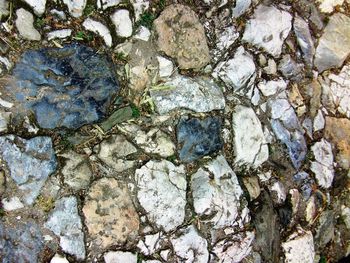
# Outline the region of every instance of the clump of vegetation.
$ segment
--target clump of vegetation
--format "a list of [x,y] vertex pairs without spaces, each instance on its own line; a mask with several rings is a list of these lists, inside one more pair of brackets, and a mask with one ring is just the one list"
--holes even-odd
[[156,18],[155,14],[147,11],[142,14],[141,13],[140,19],[137,24],[137,26],[144,26],[150,29],[152,28],[153,22]]
[[93,39],[93,35],[91,34],[86,34],[86,33],[82,31],[78,31],[73,38],[73,39],[81,41],[87,40],[85,41],[92,41]]
[[49,197],[47,198],[41,195],[37,198],[37,200],[36,204],[46,213],[47,213],[53,209],[54,207],[54,199],[51,197]]
[[132,110],[132,116],[133,118],[137,118],[140,117],[141,113],[140,115],[140,111],[139,109],[135,104],[131,104],[130,106]]
[[93,4],[90,4],[86,5],[86,6],[83,12],[84,17],[85,16],[88,16],[92,14],[92,12],[93,14],[95,10],[95,6]]
[[46,23],[45,19],[41,18],[38,18],[36,19],[34,25],[35,23],[35,27],[42,28],[45,24]]

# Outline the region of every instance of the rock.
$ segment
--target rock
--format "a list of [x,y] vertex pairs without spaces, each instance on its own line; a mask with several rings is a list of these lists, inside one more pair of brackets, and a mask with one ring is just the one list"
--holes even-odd
[[174,67],[172,61],[161,56],[157,56],[157,58],[159,66],[159,77],[162,78],[167,78],[171,76],[174,71]]
[[13,197],[9,199],[5,198],[1,201],[2,205],[2,208],[6,211],[11,211],[23,208],[24,206],[23,204],[18,197]]
[[223,146],[223,141],[220,134],[221,132],[221,119],[218,117],[208,117],[202,120],[195,118],[185,119],[181,119],[177,126],[177,138],[178,144],[179,156],[182,161],[187,163],[192,162],[202,157],[216,152],[220,150]]
[[42,187],[50,174],[52,174],[56,169],[57,164],[50,137],[37,137],[27,140],[21,138],[13,135],[0,136],[0,156],[8,167],[11,177],[17,185],[19,190],[23,196],[22,201],[28,205],[33,204],[36,198],[39,194]]
[[232,119],[232,125],[234,133],[235,163],[239,165],[245,164],[249,166],[258,167],[268,159],[269,153],[267,143],[265,139],[261,124],[253,109],[245,106],[239,105],[235,107]]
[[62,11],[55,9],[51,9],[50,12],[53,16],[54,15],[55,18],[59,20],[65,20],[67,19],[66,15],[64,11]]
[[221,57],[221,56],[225,54],[234,42],[238,39],[239,35],[239,34],[236,29],[233,25],[232,25],[225,28],[219,33],[218,34],[216,42],[216,47],[215,49],[211,49],[210,52],[212,52],[212,56],[215,62],[217,62]]
[[0,111],[0,132],[7,132],[8,128],[8,125],[10,121],[11,113],[9,112],[5,112],[1,110]]
[[256,77],[255,70],[256,70],[253,58],[249,53],[244,50],[244,47],[240,46],[237,50],[233,58],[225,62],[219,63],[217,67],[215,68],[213,76],[219,78],[224,82],[236,92],[242,92],[242,90],[246,93],[254,82]]
[[319,41],[316,51],[314,63],[319,72],[335,67],[340,67],[343,63],[350,53],[350,18],[345,15],[340,13],[336,13],[329,18],[329,21]]
[[147,214],[148,220],[159,227],[163,228],[167,232],[172,230],[182,224],[185,216],[186,194],[186,179],[185,170],[183,165],[177,166],[170,162],[165,160],[159,161],[155,161],[151,160],[135,172],[135,179],[137,183],[137,197],[141,205]]
[[40,127],[51,129],[58,127],[77,128],[85,124],[94,122],[103,117],[110,102],[112,96],[118,92],[119,88],[112,65],[105,56],[98,54],[91,48],[77,44],[72,44],[60,49],[56,48],[45,48],[37,50],[28,50],[23,54],[13,70],[11,80],[7,82],[1,90],[4,99],[12,101],[16,106],[12,109],[16,114],[16,122],[19,122],[23,115],[29,115],[33,112]]
[[343,4],[344,0],[317,0],[316,2],[320,3],[319,7],[322,12],[327,13],[332,13],[335,7]]
[[159,88],[154,88],[150,90],[150,94],[157,108],[157,111],[161,114],[165,114],[175,109],[185,108],[197,112],[208,112],[214,110],[224,109],[225,105],[225,101],[224,96],[221,90],[214,82],[202,77],[192,78],[180,76],[176,76],[165,83],[160,85]]
[[313,189],[312,188],[315,182],[314,181],[306,172],[299,172],[293,176],[293,180],[296,182],[300,189],[304,199],[305,200],[307,201],[310,197],[312,193]]
[[336,160],[340,167],[344,169],[350,169],[350,144],[349,140],[350,132],[350,120],[343,118],[326,117],[326,123],[324,133],[324,138],[332,143],[336,146],[337,152]]
[[141,26],[140,26],[137,31],[135,35],[134,34],[133,38],[136,39],[142,40],[147,42],[147,40],[148,42],[151,36],[151,33],[149,29],[147,27]]
[[74,191],[78,191],[82,189],[87,189],[93,176],[88,160],[84,155],[78,154],[71,150],[66,153],[59,156],[66,158],[65,164],[62,169],[61,172],[64,178],[64,183],[71,187]]
[[275,181],[269,188],[269,190],[271,193],[272,200],[277,204],[280,205],[284,203],[286,199],[287,195],[286,190],[284,186],[280,181]]
[[313,237],[311,231],[304,231],[303,229],[299,229],[297,232],[292,234],[288,237],[286,242],[282,243],[282,247],[284,251],[285,255],[285,262],[288,263],[310,262],[314,262],[315,255]]
[[104,10],[110,7],[116,6],[122,1],[120,0],[97,0],[97,6],[98,8],[102,8]]
[[88,230],[89,241],[91,242],[90,248],[96,253],[105,249],[112,245],[123,244],[126,242],[131,242],[137,236],[139,227],[139,218],[127,189],[124,187],[120,186],[117,180],[112,178],[103,178],[94,182],[90,188],[84,205],[82,209],[85,217],[85,224]]
[[207,263],[209,259],[209,253],[207,249],[207,241],[199,235],[195,227],[192,225],[188,227],[179,231],[180,235],[176,237],[173,237],[170,241],[174,249],[174,252],[177,258],[177,262],[192,263],[190,262]]
[[242,178],[244,185],[248,192],[250,197],[250,201],[254,200],[254,199],[258,198],[261,192],[261,189],[259,184],[258,177],[254,176],[250,176],[248,177],[244,177]]
[[315,161],[311,162],[310,170],[314,173],[319,185],[322,187],[327,188],[331,187],[333,180],[334,176],[333,161],[333,156],[331,144],[329,142],[322,138],[321,141],[315,143],[311,148],[315,158]]
[[223,240],[217,243],[213,248],[213,252],[217,261],[212,262],[222,262],[241,263],[244,258],[250,254],[252,248],[251,245],[254,239],[254,232],[245,232],[236,234],[230,239]]
[[317,114],[314,119],[313,126],[313,131],[316,132],[324,129],[325,124],[325,120],[323,116],[322,110],[318,110]]
[[237,18],[244,14],[249,8],[252,3],[252,1],[250,0],[237,0],[236,3],[235,7],[232,10],[232,16],[235,18]]
[[298,44],[303,54],[303,58],[306,64],[309,68],[312,68],[313,64],[313,58],[315,54],[315,50],[314,43],[313,39],[311,35],[308,23],[303,19],[300,16],[296,15],[294,19],[294,25],[293,23],[294,32],[296,36]]
[[49,32],[47,35],[47,37],[49,41],[56,38],[63,39],[67,38],[67,37],[71,36],[72,30],[70,29],[60,29],[62,30],[57,30]]
[[284,55],[282,59],[280,61],[278,67],[278,69],[282,74],[285,78],[290,79],[294,81],[299,81],[303,78],[302,74],[303,66],[302,64],[298,64],[293,60],[289,54],[285,55]]
[[20,263],[31,262],[39,262],[40,254],[44,247],[44,241],[40,229],[38,225],[32,221],[24,222],[14,222],[8,225],[1,221],[0,224],[0,257],[3,262],[16,262]]
[[33,40],[37,41],[41,40],[41,36],[39,32],[35,29],[33,25],[34,19],[33,15],[29,12],[22,8],[16,11],[16,14],[17,18],[15,21],[15,23],[20,35],[24,38],[29,40]]
[[272,6],[270,7],[262,5],[259,5],[255,10],[254,14],[252,19],[248,21],[245,30],[243,37],[243,40],[247,42],[252,44],[258,48],[263,48],[267,52],[273,56],[277,57],[281,54],[282,48],[284,41],[287,37],[291,28],[291,24],[292,16],[288,12],[280,10]]
[[196,214],[203,218],[201,221],[210,223],[212,228],[217,229],[233,226],[241,221],[242,210],[246,207],[240,203],[243,201],[243,192],[240,186],[236,175],[228,164],[224,157],[220,155],[215,159],[204,166],[191,176],[191,181],[193,204]]
[[66,6],[67,5],[70,15],[76,18],[81,17],[86,6],[87,2],[87,0],[63,0],[63,2]]
[[133,31],[133,25],[131,20],[130,17],[129,11],[124,9],[122,9],[115,11],[110,17],[116,29],[116,33],[119,37],[123,37],[126,38],[131,36]]
[[264,80],[264,81],[258,83],[258,87],[261,92],[262,92],[264,96],[271,96],[279,93],[284,91],[287,87],[287,83],[281,78],[282,79],[268,81]]
[[194,69],[198,70],[208,64],[210,60],[209,51],[205,34],[204,29],[199,20],[195,12],[186,6],[178,4],[174,4],[166,7],[158,18],[154,22],[154,28],[157,35],[157,43],[159,50],[163,52],[167,55],[176,59],[180,69]]
[[144,237],[144,241],[142,240],[140,240],[137,246],[144,255],[151,255],[157,250],[160,248],[160,243],[163,236],[162,237],[161,233],[156,233],[158,234],[151,235],[147,235]]
[[104,262],[107,263],[136,263],[138,262],[137,255],[130,252],[116,251],[109,251],[111,252],[107,252],[104,256]]
[[92,20],[91,18],[87,18],[82,24],[85,29],[92,32],[96,33],[102,37],[105,43],[108,47],[111,47],[112,45],[112,37],[109,30],[105,25],[100,22]]
[[4,1],[0,1],[0,20],[2,20],[2,18],[7,16],[9,13],[9,5],[8,0],[2,0]]
[[58,254],[54,254],[56,255],[51,259],[50,263],[69,263],[69,261],[64,257]]
[[99,125],[102,129],[102,130],[106,132],[112,129],[116,125],[127,121],[133,119],[133,110],[130,105],[125,107],[119,108],[119,109],[115,111],[104,121],[99,124]]
[[149,9],[150,2],[147,0],[132,0],[130,1],[133,6],[134,11],[135,15],[135,20],[138,21],[140,20],[141,15]]
[[31,7],[36,15],[41,16],[45,11],[46,0],[22,0],[25,2]]
[[277,75],[277,67],[276,62],[272,59],[268,59],[268,64],[267,66],[263,68],[264,72],[269,75]]
[[77,201],[76,197],[71,196],[58,199],[55,203],[55,207],[44,226],[49,229],[56,235],[60,237],[60,245],[63,251],[74,256],[78,259],[81,260],[85,259],[85,249],[83,227],[81,219],[78,212]]
[[323,211],[318,220],[318,226],[316,229],[316,233],[314,242],[315,244],[315,248],[318,249],[323,249],[335,236],[335,224],[334,211],[330,210],[325,210],[327,211]]

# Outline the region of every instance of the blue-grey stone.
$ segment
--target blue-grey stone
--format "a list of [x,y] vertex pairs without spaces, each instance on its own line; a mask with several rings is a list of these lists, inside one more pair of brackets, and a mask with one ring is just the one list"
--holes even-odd
[[[108,60],[106,56],[99,54],[91,48],[78,44],[70,44],[61,49],[57,48],[45,48],[37,50],[29,50],[23,53],[18,62],[14,68],[11,80],[5,87],[5,94],[15,103],[17,112],[27,114],[33,112],[40,127],[45,128],[52,129],[57,127],[78,128],[83,125],[95,122],[103,117],[112,98],[119,90],[119,86],[118,82],[115,78],[115,74],[112,63]],[[17,113],[17,118],[21,115]]]
[[297,184],[300,189],[304,199],[307,200],[309,199],[312,193],[312,188],[315,183],[315,182],[309,174],[305,172],[300,172],[296,174],[293,177],[294,182]]
[[219,150],[223,147],[223,141],[221,137],[221,128],[222,122],[220,118],[216,117],[209,117],[202,120],[195,118],[185,119],[181,119],[177,127],[177,139],[180,151],[179,154],[180,159],[185,162],[190,162],[198,159],[202,157],[213,153]]

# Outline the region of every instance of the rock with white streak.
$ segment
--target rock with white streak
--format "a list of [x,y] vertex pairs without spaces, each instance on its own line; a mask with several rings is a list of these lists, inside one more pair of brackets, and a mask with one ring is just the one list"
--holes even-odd
[[102,8],[104,10],[110,7],[116,6],[121,3],[122,0],[97,0],[97,6],[98,8]]
[[271,96],[286,90],[287,86],[287,83],[282,79],[278,79],[280,80],[274,80],[268,81],[264,80],[264,81],[258,83],[258,87],[264,96]]
[[235,109],[233,114],[232,125],[234,132],[234,137],[235,159],[235,163],[240,165],[242,164],[246,164],[250,166],[257,167],[264,163],[268,159],[269,155],[268,147],[266,142],[260,121],[252,108],[247,107],[239,105]]
[[288,238],[286,242],[282,243],[282,247],[284,251],[285,257],[285,262],[287,263],[314,262],[315,256],[313,237],[312,233],[309,231],[305,231],[301,229],[298,232],[291,234]]
[[31,7],[36,15],[41,16],[45,11],[46,0],[22,0],[25,2]]
[[33,25],[34,19],[33,15],[29,12],[22,8],[16,11],[16,14],[17,18],[15,21],[15,23],[20,35],[25,39],[38,41],[42,38],[41,37],[40,33],[35,29]]
[[70,29],[60,29],[62,30],[57,30],[49,32],[47,35],[47,37],[49,41],[56,38],[63,39],[68,37],[71,36],[72,30]]
[[177,262],[192,263],[192,262],[201,263],[207,263],[209,259],[209,253],[207,249],[207,241],[199,235],[195,227],[192,225],[180,231],[180,236],[176,237],[173,237],[170,241],[174,249],[174,252],[177,258]]
[[310,67],[312,67],[313,63],[313,59],[315,52],[314,42],[311,35],[308,23],[303,19],[300,16],[296,15],[294,19],[294,30],[297,40],[299,47],[300,47],[303,54],[303,58],[306,64]]
[[109,30],[105,25],[100,22],[92,20],[91,18],[87,18],[82,24],[85,29],[92,32],[99,34],[103,39],[105,43],[108,47],[111,47],[112,45],[112,38]]
[[157,111],[161,114],[165,114],[175,109],[180,109],[182,108],[191,110],[197,112],[209,112],[213,110],[217,110],[224,109],[225,105],[225,100],[221,89],[212,81],[202,77],[192,78],[181,76],[176,76],[167,82],[161,85],[159,89],[151,89],[150,94],[157,108]]
[[86,6],[87,2],[87,0],[63,0],[63,3],[67,5],[70,15],[76,18],[81,17]]
[[332,147],[330,143],[326,140],[322,138],[320,142],[316,142],[311,148],[315,158],[315,161],[311,163],[311,167],[310,168],[314,173],[318,183],[321,187],[328,188],[332,185],[333,180],[334,176],[333,159]]
[[123,37],[126,38],[131,36],[133,31],[133,24],[131,18],[130,20],[130,15],[128,10],[122,9],[114,12],[111,16],[112,23],[115,25],[116,33],[119,37]]
[[137,257],[137,255],[130,252],[116,251],[109,251],[111,252],[107,252],[104,256],[104,259],[105,263],[136,263],[138,262]]
[[291,29],[291,24],[292,16],[288,12],[277,9],[276,7],[270,6],[259,5],[255,10],[253,18],[248,21],[243,37],[243,40],[247,42],[252,44],[258,48],[262,48],[275,57],[277,57],[281,54],[282,48],[284,41],[287,37]]
[[218,37],[216,43],[216,48],[211,50],[213,56],[214,61],[218,61],[221,57],[239,37],[239,33],[238,33],[236,28],[232,25],[223,29],[218,35]]
[[168,59],[161,56],[157,56],[157,58],[159,66],[159,77],[162,78],[167,78],[171,76],[174,70],[174,67],[172,61]]
[[182,224],[185,217],[186,195],[186,179],[185,170],[183,165],[177,166],[170,162],[165,160],[159,161],[155,161],[151,160],[135,172],[135,180],[137,184],[137,197],[141,205],[146,212],[149,221],[168,232],[174,229],[178,226]]

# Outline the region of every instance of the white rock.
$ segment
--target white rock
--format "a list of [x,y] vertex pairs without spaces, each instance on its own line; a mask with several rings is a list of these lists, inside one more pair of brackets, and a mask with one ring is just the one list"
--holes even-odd
[[319,7],[321,11],[322,12],[326,13],[330,13],[333,12],[335,6],[336,7],[338,5],[342,5],[344,1],[345,0],[317,0],[318,3],[320,3]]
[[281,54],[282,48],[284,41],[287,37],[291,29],[291,24],[292,16],[288,12],[280,10],[272,6],[271,7],[260,5],[255,9],[254,15],[252,19],[248,21],[243,37],[243,40],[252,44],[259,48],[262,48],[275,57],[277,57]]
[[109,7],[117,6],[121,1],[122,0],[97,0],[97,7],[100,8],[104,9],[104,10],[108,8]]
[[70,29],[60,29],[62,30],[57,30],[49,32],[47,35],[47,37],[49,41],[53,39],[58,38],[63,39],[68,37],[71,36],[72,30]]
[[316,142],[311,148],[315,158],[315,161],[311,163],[311,167],[310,168],[314,173],[319,185],[325,188],[329,188],[332,184],[334,176],[333,160],[333,156],[331,144],[329,142],[322,138],[320,142]]
[[50,263],[69,263],[69,261],[64,257],[58,254],[54,254],[56,255],[51,259]]
[[145,26],[140,26],[133,38],[142,40],[147,42],[149,39],[151,35],[151,33],[148,28],[144,27]]
[[174,249],[175,255],[178,257],[177,262],[190,263],[194,262],[199,263],[207,263],[209,258],[209,253],[207,249],[207,241],[199,235],[195,227],[192,225],[180,231],[180,236],[171,239],[170,241]]
[[281,92],[282,91],[286,90],[287,86],[287,84],[283,79],[279,79],[279,80],[266,81],[266,80],[259,82],[258,87],[265,97],[266,96],[271,96]]
[[133,6],[135,15],[135,19],[137,22],[140,18],[141,14],[148,10],[149,8],[150,1],[148,0],[132,0],[130,1]]
[[215,69],[213,75],[214,77],[219,78],[229,86],[233,88],[235,92],[239,92],[243,89],[246,92],[249,87],[253,84],[256,77],[255,69],[256,70],[253,58],[249,53],[245,51],[244,47],[240,46],[237,50],[233,58],[225,62],[219,64]]
[[157,108],[157,111],[161,114],[165,114],[175,109],[180,109],[182,108],[192,110],[196,112],[209,112],[213,110],[225,109],[225,101],[224,96],[220,88],[212,81],[202,78],[192,78],[181,76],[176,76],[167,82],[161,85],[160,88],[155,88],[150,90],[150,94]]
[[24,206],[23,204],[18,197],[11,197],[10,199],[4,198],[2,201],[2,205],[4,210],[7,211],[11,211],[23,208]]
[[249,8],[252,2],[251,0],[237,0],[236,3],[235,7],[232,10],[232,16],[235,18],[237,18],[244,14]]
[[0,132],[6,132],[8,128],[8,124],[9,124],[11,113],[9,112],[5,112],[1,110],[0,111]]
[[182,224],[185,216],[186,194],[186,180],[184,165],[176,166],[170,162],[165,160],[159,161],[155,161],[151,160],[135,172],[135,179],[138,188],[137,197],[141,205],[147,213],[148,219],[159,227],[161,227],[167,232],[174,229],[181,224]]
[[275,182],[274,182],[270,188],[271,193],[272,192],[275,192],[276,194],[277,200],[276,198],[277,204],[283,204],[286,199],[286,191],[284,186],[281,182],[277,181]]
[[251,98],[251,102],[254,106],[258,106],[259,104],[260,98],[260,94],[258,89],[256,88],[254,88],[252,97]]
[[243,106],[239,105],[235,107],[233,115],[232,124],[234,132],[234,141],[235,153],[236,157],[234,162],[239,165],[244,164],[250,165],[254,167],[257,167],[267,160],[269,156],[268,147],[265,139],[263,130],[260,122],[253,109]]
[[82,24],[85,29],[92,32],[99,34],[103,39],[105,43],[108,47],[111,47],[112,45],[112,38],[109,30],[105,25],[100,22],[92,20],[91,18],[87,18]]
[[41,16],[45,11],[46,0],[22,0],[25,2],[31,7],[36,15]]
[[213,224],[213,228],[218,229],[234,225],[242,218],[239,218],[241,211],[244,207],[240,204],[243,192],[239,184],[237,177],[223,156],[218,156],[216,159],[210,162],[191,176],[191,182],[194,208],[196,213],[201,216],[208,216],[210,219],[204,221],[209,222]]
[[56,15],[54,16],[61,20],[65,20],[67,19],[66,17],[66,13],[65,15],[64,11],[62,11],[55,9],[51,9],[50,12],[51,14]]
[[223,29],[223,31],[218,34],[218,37],[216,43],[216,48],[212,50],[213,55],[212,57],[216,60],[214,61],[218,61],[220,58],[239,37],[239,34],[234,26],[233,25],[227,27]]
[[285,263],[293,263],[308,262],[313,263],[314,261],[315,255],[313,237],[311,232],[300,229],[298,233],[294,233],[288,237],[286,242],[282,243],[282,247],[284,251],[285,255]]
[[35,29],[33,25],[34,19],[33,15],[29,12],[22,8],[16,11],[17,18],[15,22],[17,28],[21,36],[26,39],[40,41],[41,37],[40,33]]
[[120,37],[124,37],[126,38],[131,36],[132,34],[132,29],[133,25],[132,22],[130,18],[129,11],[124,9],[120,9],[122,10],[117,10],[112,16],[111,14],[111,19],[116,28],[116,34]]
[[171,76],[174,70],[174,67],[172,61],[168,59],[161,56],[157,56],[157,58],[159,65],[159,77],[162,78],[167,78]]
[[170,251],[168,248],[167,250],[163,250],[160,252],[160,256],[161,256],[163,260],[167,261]]
[[84,8],[85,9],[87,2],[87,0],[63,0],[63,3],[67,5],[70,15],[76,18],[82,16],[83,12]]
[[264,70],[266,74],[271,75],[276,75],[277,71],[277,65],[274,59],[268,59],[268,65],[262,69]]
[[324,129],[325,125],[325,120],[323,116],[322,110],[318,110],[317,114],[314,119],[313,125],[313,129],[315,133],[316,132]]
[[12,64],[8,59],[8,58],[0,56],[0,63],[4,64],[6,68],[8,71],[12,68]]
[[125,252],[119,251],[113,252],[115,251],[112,251],[108,252],[104,255],[104,259],[105,263],[137,263],[137,255],[130,252]]
[[158,234],[151,235],[147,235],[144,237],[144,241],[142,240],[140,240],[137,246],[144,255],[149,255],[153,254],[156,250],[160,248],[160,242],[162,237],[161,233],[156,233]]

